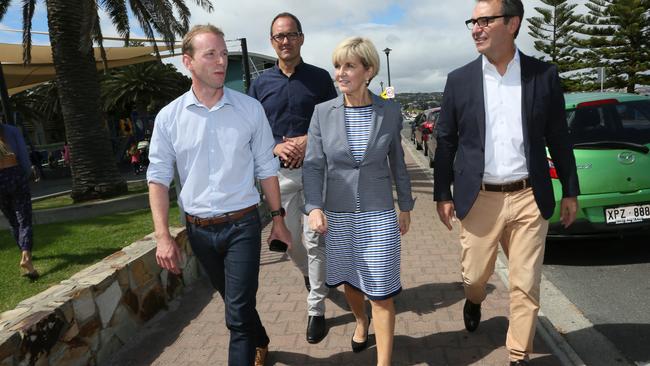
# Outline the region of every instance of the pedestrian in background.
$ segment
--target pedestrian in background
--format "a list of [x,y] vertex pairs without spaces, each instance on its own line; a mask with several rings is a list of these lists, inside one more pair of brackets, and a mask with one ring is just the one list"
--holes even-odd
[[10,224],[11,232],[21,252],[20,267],[24,275],[32,280],[38,279],[39,275],[32,262],[33,237],[32,218],[32,209],[29,179],[31,172],[31,167],[25,142],[19,129],[11,125],[0,124],[0,209]]
[[288,254],[302,274],[309,294],[307,298],[307,311],[308,315],[306,339],[309,343],[319,343],[326,335],[325,312],[325,301],[328,291],[325,281],[325,252],[324,243],[319,234],[310,229],[306,217],[303,212],[304,196],[302,181],[302,166],[307,144],[307,133],[315,105],[336,97],[336,91],[328,71],[303,62],[300,51],[304,41],[301,23],[295,15],[285,12],[277,15],[271,23],[270,42],[278,57],[276,65],[266,71],[254,81],[249,91],[249,95],[259,100],[263,106],[271,127],[275,141],[274,154],[281,159],[281,168],[278,173],[283,208],[286,214],[285,219],[287,226],[291,232],[294,244]]
[[481,316],[481,304],[486,297],[486,284],[494,270],[499,242],[508,258],[510,301],[510,319],[506,342],[511,365],[527,365],[532,348],[539,305],[541,274],[548,220],[556,207],[546,152],[547,146],[562,185],[561,220],[566,228],[575,220],[579,190],[575,160],[566,122],[564,98],[556,66],[525,55],[518,50],[514,42],[523,20],[524,8],[521,0],[478,0],[470,20],[466,21],[480,56],[472,62],[450,73],[445,87],[439,120],[434,176],[434,195],[440,220],[451,230],[451,221],[456,215],[461,221],[461,267],[466,299],[463,314],[466,329],[472,333],[478,328]]
[[[369,91],[367,86],[379,70],[379,57],[376,49],[369,39],[356,37],[345,40],[336,47],[332,57],[335,70],[335,79],[343,95],[316,106],[309,130],[307,149],[303,170],[303,181],[306,202],[305,209],[309,214],[309,223],[312,229],[325,235],[327,264],[327,285],[334,287],[343,284],[346,298],[356,320],[356,327],[351,340],[352,351],[359,352],[367,347],[370,320],[365,311],[364,296],[370,300],[377,347],[377,365],[391,365],[395,318],[393,298],[402,290],[400,275],[401,236],[407,233],[410,223],[410,212],[414,206],[410,178],[407,171],[401,142],[402,116],[399,104],[380,98]],[[396,186],[399,210],[399,219],[394,208],[391,175]]]

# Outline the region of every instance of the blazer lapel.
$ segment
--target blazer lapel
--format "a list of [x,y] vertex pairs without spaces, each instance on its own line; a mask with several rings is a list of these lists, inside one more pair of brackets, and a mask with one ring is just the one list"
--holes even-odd
[[476,88],[472,88],[473,92],[471,98],[475,103],[476,120],[479,132],[479,135],[482,147],[485,148],[485,137],[486,131],[485,110],[484,85],[484,80],[482,62],[482,56],[479,56],[473,63],[471,69],[470,84],[475,84]]
[[332,122],[333,126],[334,132],[333,136],[338,136],[337,141],[332,142],[339,146],[339,150],[345,151],[348,157],[353,161],[355,161],[351,151],[347,135],[347,132],[345,120],[345,114],[344,99],[342,94],[337,97],[338,101],[332,106],[334,117]]
[[372,107],[373,110],[372,115],[372,120],[371,127],[367,144],[362,161],[364,160],[368,154],[369,150],[373,147],[382,124],[384,115],[384,110],[385,100],[379,97],[372,93],[370,93],[373,104]]
[[528,159],[529,154],[529,131],[531,131],[532,125],[533,108],[535,97],[535,74],[529,57],[520,52],[521,77],[522,89],[521,104],[522,116],[522,126],[525,152]]

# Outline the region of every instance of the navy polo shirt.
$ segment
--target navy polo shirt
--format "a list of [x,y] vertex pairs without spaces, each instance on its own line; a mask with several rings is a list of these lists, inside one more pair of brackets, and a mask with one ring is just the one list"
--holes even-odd
[[295,137],[307,134],[310,122],[315,105],[335,98],[337,94],[330,76],[328,72],[315,66],[302,62],[297,65],[293,74],[288,78],[277,65],[267,70],[254,80],[248,94],[262,103],[271,127],[276,143],[282,142],[283,137]]

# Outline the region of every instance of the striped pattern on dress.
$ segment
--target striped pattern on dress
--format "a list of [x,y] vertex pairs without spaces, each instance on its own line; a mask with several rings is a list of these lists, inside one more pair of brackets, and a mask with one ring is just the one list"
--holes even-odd
[[[328,230],[325,236],[327,265],[327,286],[334,287],[344,283],[354,287],[363,292],[369,299],[378,300],[389,298],[401,292],[400,269],[400,254],[401,250],[398,220],[395,210],[361,212],[359,198],[357,194],[357,212],[335,212],[325,211],[328,222]],[[366,149],[372,125],[372,106],[364,107],[345,107],[345,119],[348,141],[353,157],[358,161],[362,160]]]

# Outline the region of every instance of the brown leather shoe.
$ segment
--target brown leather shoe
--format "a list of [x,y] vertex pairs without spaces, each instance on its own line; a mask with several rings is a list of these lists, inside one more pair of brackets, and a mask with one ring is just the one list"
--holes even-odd
[[253,365],[258,366],[264,366],[268,352],[268,346],[264,347],[256,347],[255,364]]

